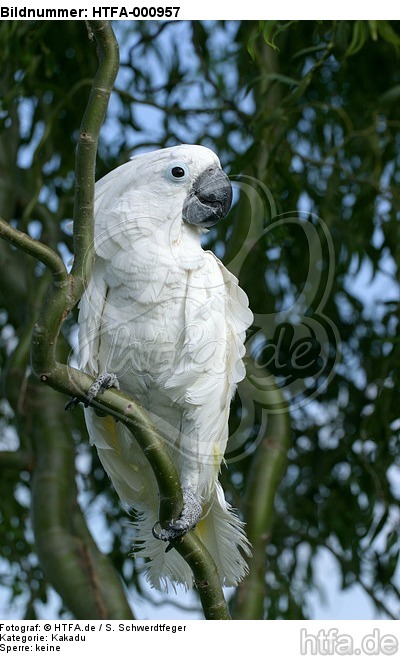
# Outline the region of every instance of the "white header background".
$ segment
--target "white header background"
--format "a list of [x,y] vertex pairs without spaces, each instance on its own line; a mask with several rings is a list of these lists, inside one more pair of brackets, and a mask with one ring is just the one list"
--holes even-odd
[[[323,3],[309,0],[263,3],[246,0],[242,2],[227,2],[211,0],[204,0],[200,2],[193,2],[189,0],[141,0],[121,2],[117,0],[113,2],[108,2],[100,0],[96,3],[90,2],[71,2],[67,0],[38,1],[32,0],[0,0],[0,7],[16,8],[43,9],[65,8],[78,10],[83,8],[87,9],[87,19],[128,19],[132,20],[132,16],[124,17],[117,14],[111,15],[111,8],[130,11],[135,7],[179,7],[178,19],[185,20],[217,20],[222,19],[239,20],[279,19],[302,20],[363,19],[370,20],[389,19],[394,20],[400,18],[400,3],[391,2],[387,0],[376,3],[351,3],[347,0],[337,0],[333,3]],[[101,16],[96,15],[94,11],[101,7],[110,9]],[[8,19],[20,18],[15,14]]]

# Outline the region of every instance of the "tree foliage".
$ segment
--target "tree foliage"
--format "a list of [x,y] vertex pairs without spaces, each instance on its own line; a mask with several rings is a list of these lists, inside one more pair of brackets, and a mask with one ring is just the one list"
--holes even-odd
[[[396,578],[399,550],[399,413],[395,390],[399,387],[398,356],[399,113],[400,80],[398,70],[399,24],[387,21],[133,22],[114,23],[121,51],[121,66],[99,142],[97,178],[141,150],[185,143],[200,143],[214,149],[236,183],[237,195],[230,219],[209,232],[204,242],[238,274],[256,318],[248,339],[248,377],[232,406],[231,429],[233,436],[222,478],[230,497],[243,514],[254,546],[250,575],[231,600],[233,617],[296,619],[309,616],[308,593],[316,586],[315,556],[328,549],[340,568],[343,588],[360,585],[385,617],[395,614],[400,601]],[[90,548],[92,543],[86,524],[93,514],[101,514],[107,527],[107,559],[129,590],[144,594],[141,564],[130,557],[130,538],[125,515],[93,450],[89,449],[81,411],[63,413],[64,397],[39,385],[31,376],[29,362],[30,337],[50,276],[32,257],[0,241],[2,402],[1,407],[0,581],[12,600],[23,600],[25,617],[35,617],[51,590],[32,530],[31,495],[39,493],[38,476],[44,471],[61,473],[68,491],[59,501],[68,515],[67,530]],[[0,216],[55,250],[68,263],[73,251],[71,231],[76,143],[97,63],[95,50],[87,40],[85,22],[22,22],[4,21],[0,28],[2,58],[0,132]],[[65,319],[57,357],[66,363],[75,336],[76,309]],[[72,604],[65,596],[59,613],[69,613]],[[37,455],[47,453],[45,464]]]

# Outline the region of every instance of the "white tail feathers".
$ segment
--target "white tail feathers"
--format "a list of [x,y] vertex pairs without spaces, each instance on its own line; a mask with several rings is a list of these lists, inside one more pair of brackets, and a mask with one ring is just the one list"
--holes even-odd
[[[84,412],[92,443],[96,445],[101,462],[108,473],[121,500],[128,506],[133,507],[138,514],[138,518],[134,523],[136,534],[134,542],[134,554],[148,560],[147,578],[154,588],[167,590],[170,582],[173,588],[177,584],[182,584],[187,590],[193,586],[193,573],[181,555],[174,548],[166,553],[166,543],[155,538],[152,533],[152,528],[158,520],[158,492],[155,478],[143,453],[123,424],[116,423],[112,417],[100,417],[93,412],[92,408],[87,408]],[[216,481],[209,489],[208,501],[204,503],[204,515],[194,530],[212,556],[223,585],[234,586],[247,574],[248,569],[245,557],[251,556],[250,545],[246,537],[243,523],[225,499],[220,482]]]
[[[244,531],[243,524],[233,509],[226,502],[222,488],[218,481],[209,503],[207,512],[194,530],[205,546],[214,560],[222,585],[235,587],[248,572],[248,568],[245,558],[251,555],[250,545]],[[190,568],[183,558],[175,549],[166,552],[166,544],[153,538],[152,527],[158,518],[156,512],[149,514],[148,507],[135,524],[137,532],[135,542],[135,555],[150,559],[146,576],[152,586],[158,589],[167,590],[170,583],[175,590],[176,584],[182,584],[187,590],[193,586],[193,574]]]
[[[147,578],[154,588],[167,590],[169,582],[174,589],[177,584],[182,584],[187,590],[193,586],[193,575],[191,569],[180,554],[174,548],[166,553],[166,543],[155,538],[152,533],[152,528],[158,520],[158,491],[155,477],[142,451],[123,424],[115,422],[111,416],[101,417],[95,414],[92,408],[86,408],[85,416],[92,444],[96,445],[99,457],[112,482],[122,502],[136,511],[138,518],[134,523],[136,531],[134,543],[134,554],[148,560]],[[250,545],[246,537],[243,524],[236,513],[226,501],[220,484],[217,479],[208,489],[208,499],[204,504],[204,515],[194,530],[205,546],[214,560],[222,585],[235,586],[247,574],[248,568],[245,558],[251,555]]]

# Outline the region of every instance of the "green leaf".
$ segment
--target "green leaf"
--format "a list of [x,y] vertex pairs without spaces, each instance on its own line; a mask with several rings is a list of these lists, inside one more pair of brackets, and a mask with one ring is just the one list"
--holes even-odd
[[398,85],[395,85],[389,89],[385,93],[381,95],[379,101],[383,104],[391,103],[396,102],[400,99],[400,84],[396,84]]
[[254,32],[250,37],[250,38],[247,43],[247,50],[254,62],[255,58],[255,43],[259,36],[259,32]]
[[378,25],[379,21],[373,20],[369,21],[368,22],[371,35],[373,41],[377,41],[378,37]]
[[369,36],[369,31],[367,21],[359,20],[354,22],[353,30],[352,39],[348,48],[345,54],[345,57],[349,57],[355,55],[363,47],[367,40]]
[[381,36],[383,40],[395,46],[400,46],[400,37],[394,30],[388,21],[376,21],[378,30],[379,36]]

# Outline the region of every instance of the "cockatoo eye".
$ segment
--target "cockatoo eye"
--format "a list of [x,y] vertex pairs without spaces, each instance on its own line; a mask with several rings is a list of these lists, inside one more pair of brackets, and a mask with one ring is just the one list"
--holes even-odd
[[180,182],[185,180],[189,176],[187,165],[182,162],[174,162],[169,165],[167,175],[169,178],[175,182]]

